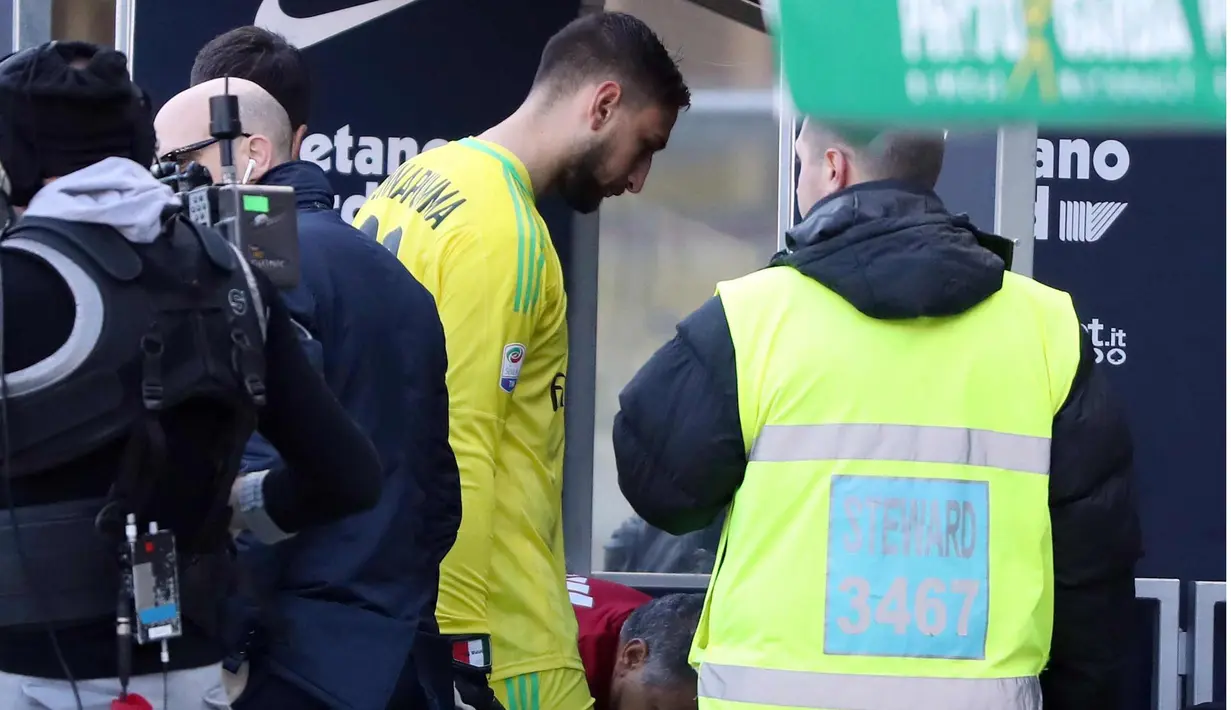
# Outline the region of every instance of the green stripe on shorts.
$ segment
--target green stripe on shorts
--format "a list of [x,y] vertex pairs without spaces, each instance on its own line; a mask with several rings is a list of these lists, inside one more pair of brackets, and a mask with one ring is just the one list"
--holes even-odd
[[508,710],[522,710],[518,705],[517,700],[518,700],[514,684],[514,678],[505,678],[506,694],[508,700],[509,706]]

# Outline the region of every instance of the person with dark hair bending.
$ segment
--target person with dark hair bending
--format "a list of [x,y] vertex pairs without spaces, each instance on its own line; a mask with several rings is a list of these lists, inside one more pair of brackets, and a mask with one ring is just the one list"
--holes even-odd
[[455,682],[465,701],[482,710],[501,704],[514,710],[583,710],[592,704],[576,647],[576,623],[566,595],[561,513],[567,337],[564,283],[560,260],[536,203],[541,196],[556,192],[579,212],[594,212],[605,198],[643,189],[655,153],[665,147],[679,111],[690,104],[689,92],[671,55],[651,29],[635,17],[620,13],[595,13],[573,21],[548,41],[529,95],[511,116],[485,132],[420,154],[397,169],[360,207],[353,224],[388,248],[433,293],[446,333],[451,440],[462,479],[463,515],[457,542],[442,564],[437,620],[454,645]]
[[677,593],[654,598],[635,589],[611,581],[569,575],[567,585],[579,626],[578,645],[596,710],[697,710],[697,674],[689,662],[689,653],[704,603],[704,593]]

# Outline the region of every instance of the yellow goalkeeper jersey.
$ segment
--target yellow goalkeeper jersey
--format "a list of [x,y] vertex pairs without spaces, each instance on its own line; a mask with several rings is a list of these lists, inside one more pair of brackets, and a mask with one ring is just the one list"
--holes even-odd
[[564,440],[564,396],[567,367],[566,301],[561,263],[536,205],[527,170],[515,156],[498,145],[471,137],[425,152],[405,163],[374,192],[355,216],[354,226],[378,237],[434,296],[446,335],[451,442],[461,474],[463,513],[458,539],[443,563],[437,615],[443,634],[491,633],[493,680],[556,668],[583,668],[576,648],[577,626],[566,588],[561,511]]

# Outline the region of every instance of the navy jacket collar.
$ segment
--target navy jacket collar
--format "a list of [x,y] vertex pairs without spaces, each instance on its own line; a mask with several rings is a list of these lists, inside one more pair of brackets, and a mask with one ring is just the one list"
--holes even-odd
[[314,163],[301,160],[294,160],[274,167],[257,182],[267,185],[289,186],[295,190],[298,209],[316,208],[321,209],[332,209],[334,203],[335,193],[324,171]]

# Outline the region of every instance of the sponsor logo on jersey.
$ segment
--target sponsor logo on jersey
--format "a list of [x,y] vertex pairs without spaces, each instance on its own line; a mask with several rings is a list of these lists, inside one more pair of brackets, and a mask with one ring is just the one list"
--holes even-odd
[[[1091,180],[1092,176],[1106,182],[1117,182],[1127,174],[1131,161],[1127,147],[1118,140],[1106,140],[1093,147],[1085,139],[1061,139],[1054,142],[1048,139],[1038,139],[1036,151],[1036,181],[1052,181]],[[1127,202],[1114,200],[1102,201],[1060,200],[1053,211],[1052,184],[1037,184],[1036,189],[1034,235],[1037,240],[1047,240],[1054,235],[1059,241],[1089,243],[1100,241],[1129,207]],[[1056,183],[1057,192],[1065,190],[1064,183]]]
[[500,379],[499,383],[502,390],[512,393],[519,379],[522,366],[526,353],[525,346],[520,343],[510,343],[505,346],[502,353]]

